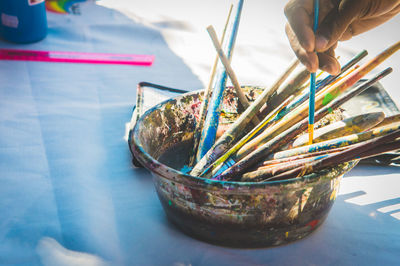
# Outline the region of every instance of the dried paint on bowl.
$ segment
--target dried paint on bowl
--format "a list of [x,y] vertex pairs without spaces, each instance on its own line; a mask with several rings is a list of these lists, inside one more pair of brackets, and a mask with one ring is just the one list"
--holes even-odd
[[[178,171],[187,162],[193,139],[193,132],[198,112],[201,92],[192,92],[164,102],[147,111],[140,119],[130,134],[130,143],[134,156],[152,173],[157,193],[168,218],[182,230],[192,236],[212,243],[230,246],[243,247],[261,247],[284,244],[305,237],[317,228],[325,219],[335,199],[342,176],[354,166],[356,162],[347,163],[299,178],[281,181],[259,182],[233,182],[212,180],[188,175]],[[255,88],[246,87],[246,92]],[[231,111],[232,117],[238,116]]]

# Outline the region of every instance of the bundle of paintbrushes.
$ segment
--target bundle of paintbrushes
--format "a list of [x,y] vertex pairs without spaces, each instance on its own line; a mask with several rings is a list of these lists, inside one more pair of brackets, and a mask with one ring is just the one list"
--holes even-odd
[[[191,160],[191,175],[205,177],[219,180],[250,181],[280,180],[302,176],[350,161],[373,156],[394,150],[400,149],[400,116],[387,117],[381,112],[368,113],[344,119],[340,106],[362,92],[393,71],[389,68],[367,80],[359,81],[381,63],[400,49],[400,42],[393,45],[366,63],[360,64],[361,60],[368,55],[366,51],[361,52],[343,66],[339,74],[321,79],[316,78],[314,106],[315,110],[314,121],[321,126],[315,130],[311,145],[307,137],[308,119],[308,104],[309,92],[306,84],[311,74],[304,68],[296,74],[292,74],[299,64],[296,59],[270,88],[266,89],[252,102],[248,101],[230,64],[233,49],[238,29],[243,0],[240,0],[233,21],[228,17],[227,25],[220,41],[211,25],[207,29],[218,55],[215,61],[208,88],[205,93],[199,121],[194,134],[194,148]],[[221,105],[227,77],[231,80],[240,104],[244,111],[226,131],[216,140],[216,134],[219,124]],[[285,82],[291,76],[290,80]]]

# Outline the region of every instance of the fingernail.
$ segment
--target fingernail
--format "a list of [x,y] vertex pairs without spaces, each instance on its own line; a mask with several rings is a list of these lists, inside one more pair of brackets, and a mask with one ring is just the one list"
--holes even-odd
[[328,39],[323,36],[318,35],[316,38],[316,48],[315,46],[316,51],[320,51],[325,49],[328,44]]

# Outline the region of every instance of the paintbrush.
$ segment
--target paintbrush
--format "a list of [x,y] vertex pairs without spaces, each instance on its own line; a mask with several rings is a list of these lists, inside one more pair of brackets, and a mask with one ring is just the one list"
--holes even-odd
[[382,154],[400,149],[400,138],[397,138],[394,142],[384,143],[379,145],[375,145],[374,148],[368,150],[364,152],[360,153],[359,157],[361,158],[359,159],[365,159],[377,156]]
[[[217,130],[219,123],[219,118],[221,110],[221,106],[226,83],[227,75],[225,68],[221,67],[218,75],[216,81],[213,91],[211,100],[208,109],[203,129],[201,135],[198,149],[197,153],[196,158],[202,158],[213,145],[215,140]],[[242,9],[244,0],[239,0],[238,4],[236,9],[235,18],[232,24],[232,28],[229,34],[227,39],[228,41],[226,45],[225,53],[229,59],[232,54],[238,30],[240,19]]]
[[289,157],[307,153],[319,151],[332,149],[350,145],[364,141],[384,135],[392,132],[396,130],[400,129],[400,122],[390,124],[363,132],[349,135],[316,143],[309,145],[295,148],[278,152],[272,156],[273,159],[277,159]]
[[343,163],[357,159],[362,159],[379,155],[380,154],[399,149],[400,147],[400,140],[398,139],[400,136],[400,130],[397,130],[389,134],[376,138],[366,141],[360,145],[354,147],[338,153],[310,163],[306,164],[302,166],[286,172],[280,174],[268,179],[269,181],[276,180],[280,180],[301,177],[307,174],[318,171],[322,169],[334,166]]
[[[244,172],[248,168],[256,164],[264,158],[276,151],[281,146],[291,141],[295,137],[308,128],[308,119],[304,118],[301,122],[294,125],[284,132],[280,134],[240,160],[236,162],[233,166],[226,170],[225,172],[214,177],[216,179],[220,179],[227,180]],[[387,68],[369,80],[362,83],[357,87],[350,90],[341,96],[333,100],[318,111],[315,115],[315,120],[317,121],[346,102],[367,89],[385,76],[392,72],[392,68]]]
[[[330,157],[335,156],[340,154],[341,157],[344,157],[342,151],[344,151],[365,145],[370,145],[363,142],[356,144],[350,146],[341,148],[341,151],[337,151],[340,149],[327,153],[308,157],[302,159],[294,160],[269,166],[270,167],[260,167],[253,171],[243,174],[241,181],[244,182],[255,182],[270,181],[285,178],[278,175],[283,174],[287,175],[287,173],[284,173],[297,168],[297,172],[304,167],[305,169],[309,169],[305,165]],[[355,159],[364,159],[376,156],[400,148],[400,139],[397,139],[396,141],[388,143],[384,143],[374,146],[370,146],[368,150],[360,153],[358,155],[353,152],[355,155]],[[306,172],[302,171],[301,173],[303,176]],[[349,160],[353,160],[350,157]],[[331,165],[334,166],[335,164]],[[285,177],[289,178],[288,176]]]
[[279,78],[273,84],[269,89],[265,89],[256,99],[239,117],[230,127],[216,142],[213,146],[207,153],[194,167],[190,174],[196,176],[200,175],[214,160],[226,152],[232,144],[232,143],[245,134],[245,129],[250,121],[257,113],[260,109],[270,98],[282,84],[285,80],[292,72],[296,68],[300,61],[296,60],[292,61],[289,66]]
[[302,166],[307,163],[310,163],[328,157],[328,156],[337,153],[330,153],[326,154],[317,156],[313,156],[305,158],[287,162],[278,164],[268,167],[261,167],[256,169],[256,170],[244,173],[240,181],[243,182],[257,182],[265,180],[265,179],[282,173]]
[[[273,159],[271,160],[269,159],[265,161],[258,164],[255,168],[256,169],[262,169],[266,168],[273,167],[277,165],[290,162],[307,158],[312,157],[323,155],[330,153],[334,153],[345,150],[352,146],[352,145],[348,146],[333,149],[329,150],[325,150],[316,152],[307,153],[290,157],[287,157],[279,159]],[[356,145],[358,144],[353,144]]]
[[[310,85],[309,106],[309,123],[308,127],[309,137],[309,143],[311,144],[313,140],[314,124],[315,103],[316,78],[316,76],[315,72],[310,74]],[[314,13],[314,20],[313,27],[314,35],[316,32],[318,27],[319,9],[319,0],[314,0],[314,9],[313,7]]]
[[362,51],[351,59],[351,60],[341,67],[340,73],[337,75],[330,75],[328,76],[324,79],[320,81],[318,81],[316,85],[318,91],[318,88],[324,87],[334,81],[339,77],[345,72],[355,65],[369,54],[368,53],[366,50],[364,50]]
[[309,78],[310,73],[304,66],[299,72],[294,75],[294,77],[289,80],[285,85],[280,88],[275,92],[261,109],[260,112],[260,117],[264,117],[274,110],[280,105],[281,105],[283,101],[289,97],[298,93],[304,88],[302,86]]
[[400,114],[395,114],[397,115],[393,115],[391,116],[385,117],[383,121],[374,127],[379,127],[390,124],[396,122],[400,122]]
[[[316,81],[326,72],[323,71],[319,71],[318,75],[317,73],[316,76]],[[310,79],[306,84],[305,82],[304,88],[311,86],[310,85]],[[300,93],[298,94],[303,94],[304,92],[304,91]],[[316,87],[317,87],[317,83],[316,82]],[[297,97],[297,94],[296,95]]]
[[336,79],[332,82],[318,91],[317,96],[323,95],[331,88],[337,85],[338,85],[339,82],[347,77],[348,77],[360,67],[359,65],[355,65],[354,67],[350,69],[345,73],[341,76]]
[[[315,130],[313,143],[317,143],[331,139],[337,138],[339,137],[362,132],[371,128],[382,122],[385,116],[384,112],[374,112],[372,113],[367,113],[345,119],[328,125]],[[308,140],[306,135],[302,135],[295,140],[291,146],[293,148],[301,146],[308,144]]]
[[[190,157],[189,164],[190,166],[194,165],[197,161],[196,160],[196,156],[199,143],[200,139],[200,134],[204,125],[205,118],[212,92],[212,86],[214,79],[216,71],[219,58],[218,54],[217,54],[212,67],[210,76],[208,84],[204,92],[202,104],[200,109],[198,122],[196,124],[194,132],[193,143],[193,148]],[[231,4],[222,34],[221,41],[221,46],[224,42],[226,33],[228,25],[231,15],[233,5]]]

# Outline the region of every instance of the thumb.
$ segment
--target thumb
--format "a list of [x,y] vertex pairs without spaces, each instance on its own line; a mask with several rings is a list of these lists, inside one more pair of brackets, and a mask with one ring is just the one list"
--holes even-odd
[[327,50],[339,40],[349,27],[352,22],[360,17],[365,6],[368,1],[360,1],[344,0],[342,1],[337,1],[338,5],[333,8],[327,15],[323,20],[317,31],[316,38],[315,49],[319,52],[323,52]]

